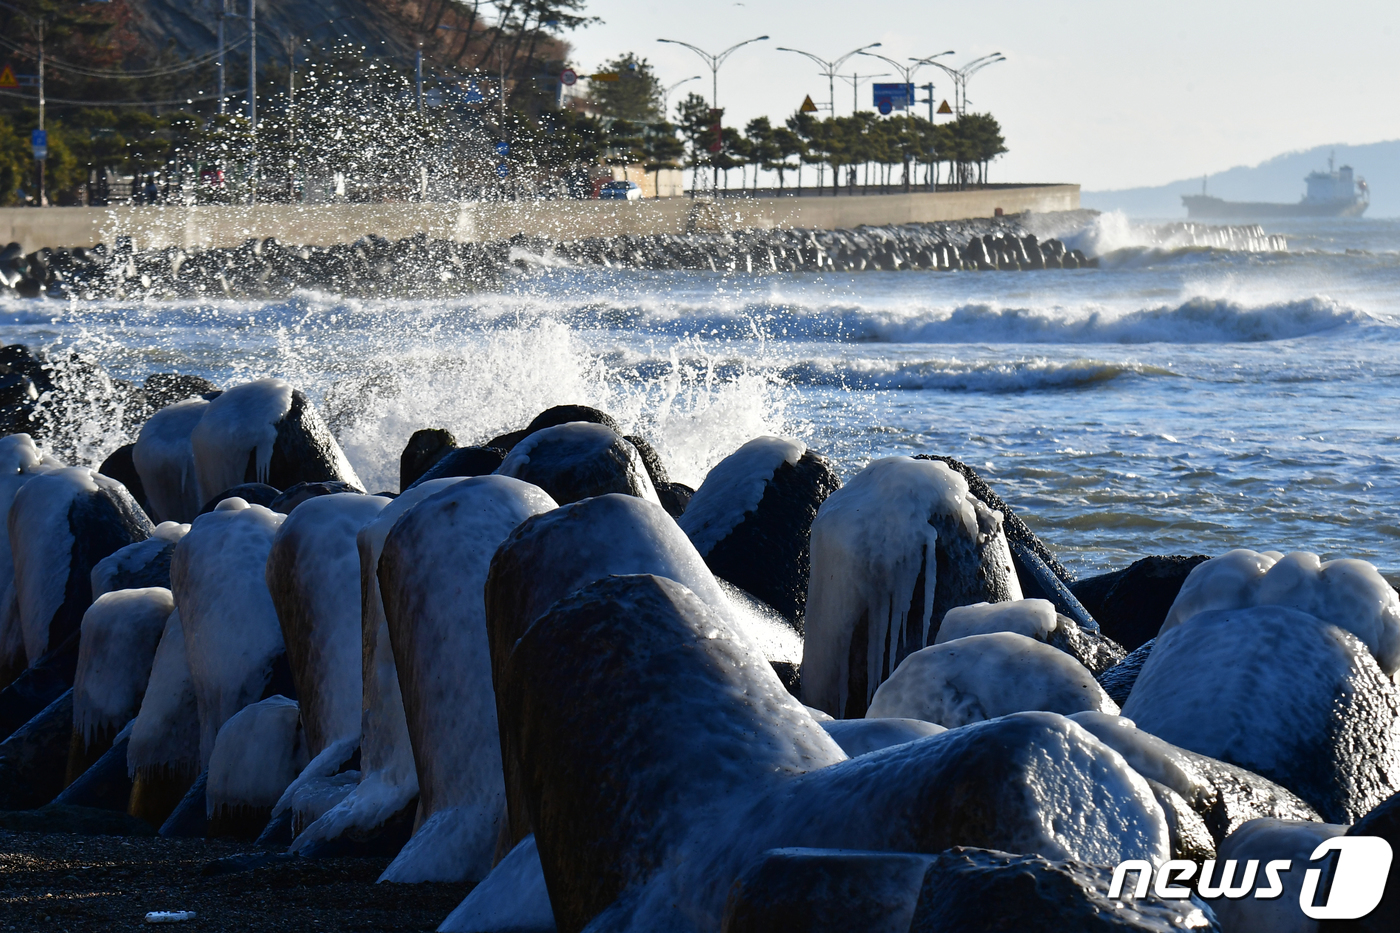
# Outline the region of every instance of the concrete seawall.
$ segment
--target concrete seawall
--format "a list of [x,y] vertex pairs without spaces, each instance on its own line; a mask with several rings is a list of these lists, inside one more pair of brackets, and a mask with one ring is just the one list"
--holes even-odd
[[733,198],[711,201],[674,198],[644,201],[543,201],[227,206],[171,206],[88,208],[0,208],[0,244],[18,240],[26,252],[45,246],[89,246],[127,235],[141,248],[237,245],[252,237],[274,237],[287,244],[325,245],[356,240],[369,232],[394,240],[422,232],[436,238],[478,242],[507,238],[518,233],[564,239],[600,236],[782,228],[829,229],[989,217],[999,208],[1005,213],[1061,211],[1079,209],[1079,185],[1012,186],[971,191],[857,196]]

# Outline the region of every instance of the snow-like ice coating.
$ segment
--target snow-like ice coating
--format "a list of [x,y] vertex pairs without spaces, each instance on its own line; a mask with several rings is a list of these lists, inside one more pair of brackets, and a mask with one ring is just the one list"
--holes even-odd
[[808,449],[801,440],[771,436],[762,436],[749,441],[712,468],[687,505],[678,522],[701,555],[705,556],[741,522],[746,514],[757,508],[773,475],[784,462],[795,466]]
[[360,571],[357,535],[392,500],[355,493],[342,493],[312,498],[296,507],[278,527],[267,562],[265,577],[280,622],[297,691],[303,726],[312,757],[318,755],[333,741],[358,738],[363,697]]
[[421,826],[379,880],[393,882],[482,880],[489,872],[505,807],[505,790],[483,592],[490,561],[500,543],[525,519],[558,507],[540,488],[505,475],[471,477],[419,503],[396,523],[385,542],[378,574],[418,776]]
[[[14,566],[7,522],[0,522],[0,679],[8,672],[18,673],[27,663],[14,583]],[[27,433],[0,437],[0,516],[7,516],[16,493],[36,475],[61,466],[58,462],[44,456]]]
[[[531,465],[533,455],[544,464],[548,464],[547,456],[552,455],[562,463],[575,463],[601,473],[607,468],[599,458],[608,456],[607,450],[615,448],[626,457],[630,493],[658,505],[660,500],[640,455],[632,444],[611,428],[591,422],[569,422],[535,431],[515,445],[497,470],[497,474],[550,485]],[[549,447],[549,455],[534,455],[542,445]],[[610,492],[624,492],[614,487]],[[574,471],[559,471],[559,475]]]
[[171,563],[172,587],[185,635],[186,654],[198,704],[201,730],[201,762],[207,765],[220,727],[237,711],[261,698],[275,657],[284,651],[283,637],[265,579],[266,562],[276,532],[286,516],[231,498],[212,511],[198,517],[177,545]]
[[16,492],[8,515],[8,532],[14,565],[16,601],[26,654],[32,663],[49,649],[49,628],[54,615],[64,603],[75,539],[70,524],[70,511],[76,498],[99,491],[99,482],[112,485],[116,482],[85,468],[73,467],[50,470],[34,477]]
[[1039,710],[1067,715],[1088,710],[1118,713],[1118,707],[1095,681],[1094,676],[1070,655],[1028,637],[1007,631],[971,636],[925,648],[910,654],[877,690],[867,713],[867,718],[913,718],[952,728],[1017,712]]
[[1400,698],[1363,643],[1348,631],[1291,608],[1266,604],[1243,609],[1200,612],[1159,636],[1122,710],[1140,728],[1172,744],[1249,769],[1294,791],[1327,818],[1358,817],[1395,790],[1396,775],[1400,775]]
[[490,873],[437,928],[437,933],[480,933],[484,931],[509,931],[513,933],[554,933],[556,925],[534,836],[530,834],[523,839],[494,867]]
[[715,582],[727,598],[733,614],[758,642],[765,656],[771,661],[785,661],[800,666],[804,641],[791,624],[772,608],[738,587],[719,577],[714,577]]
[[848,756],[854,757],[947,731],[944,726],[922,720],[898,718],[881,719],[875,718],[844,720],[834,720],[829,718],[821,721],[822,726],[837,742]]
[[93,566],[90,576],[94,600],[106,593],[113,591],[120,576],[139,571],[167,547],[178,542],[189,530],[189,524],[178,524],[172,521],[166,521],[157,525],[150,538],[123,547],[104,558]]
[[153,775],[163,768],[192,777],[200,767],[200,733],[196,699],[185,652],[184,633],[178,608],[168,617],[156,651],[140,708],[134,723],[128,747],[128,776]]
[[1275,551],[1258,552],[1239,548],[1197,565],[1191,572],[1171,608],[1159,633],[1164,634],[1203,611],[1237,609],[1268,605],[1282,606],[1309,614],[1353,633],[1367,645],[1385,673],[1393,675],[1400,669],[1400,597],[1370,562],[1352,559],[1321,560],[1316,554],[1298,551],[1283,555]]
[[211,402],[201,398],[191,398],[168,406],[153,414],[142,427],[132,451],[133,464],[140,478],[155,521],[190,522],[197,516],[204,503],[198,486],[192,435]]
[[81,635],[74,687],[74,732],[82,737],[85,746],[125,725],[137,713],[147,687],[156,653],[167,620],[174,609],[173,596],[167,588],[123,589],[102,595],[87,609],[81,624]]
[[1218,850],[1212,884],[1219,886],[1230,860],[1238,864],[1234,883],[1239,884],[1250,859],[1259,861],[1256,889],[1267,887],[1269,882],[1264,869],[1269,861],[1286,860],[1292,863],[1288,871],[1279,871],[1278,877],[1284,888],[1283,894],[1272,897],[1217,898],[1209,901],[1223,929],[1231,933],[1317,933],[1319,924],[1302,913],[1298,903],[1307,869],[1319,867],[1324,863],[1311,864],[1309,860],[1316,847],[1325,840],[1345,834],[1347,827],[1343,825],[1271,819],[1256,819],[1243,824],[1225,839]]
[[211,819],[223,809],[235,812],[238,808],[259,809],[272,807],[289,784],[308,763],[306,744],[301,734],[297,703],[282,696],[274,696],[244,707],[228,719],[219,729],[208,765],[208,781],[206,787],[206,813]]
[[277,423],[291,410],[293,387],[284,380],[269,377],[226,389],[204,409],[202,417],[192,430],[190,439],[194,455],[196,483],[201,506],[221,492],[244,483],[250,452],[254,455],[256,481],[266,483],[277,433]]
[[1023,599],[1018,601],[995,603],[980,603],[950,609],[945,615],[935,640],[935,645],[973,635],[1007,632],[1019,634],[1043,642],[1056,629],[1058,622],[1054,604],[1045,599]]
[[[906,650],[928,644],[938,573],[935,561],[926,559],[936,546],[939,534],[930,520],[942,516],[970,542],[991,547],[991,559],[1005,568],[1010,599],[1022,598],[998,514],[971,497],[965,479],[941,462],[895,457],[875,461],[823,502],[811,530],[811,577],[804,625],[806,636],[803,666],[804,702],[836,714],[846,708],[852,638],[862,617],[867,620],[867,703],[885,672],[898,664],[899,633],[911,630],[917,642]],[[922,571],[925,578],[922,606],[910,606]],[[975,573],[979,568],[956,568],[962,573]]]
[[[297,835],[289,851],[298,853],[338,838],[349,830],[371,830],[407,806],[420,791],[398,678],[376,573],[385,540],[396,522],[419,503],[466,479],[458,476],[422,482],[397,496],[357,533],[360,574],[362,675],[361,750],[361,780],[338,804],[311,822]],[[304,771],[308,781],[327,776],[340,762],[330,762],[329,748]],[[291,800],[283,798],[277,807],[291,805]]]

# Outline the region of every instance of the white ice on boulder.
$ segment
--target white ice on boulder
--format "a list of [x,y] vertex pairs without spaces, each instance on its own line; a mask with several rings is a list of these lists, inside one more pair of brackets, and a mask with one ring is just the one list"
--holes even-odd
[[742,522],[746,514],[756,510],[773,475],[785,463],[796,465],[808,449],[804,443],[796,439],[772,436],[762,436],[749,441],[712,468],[690,500],[678,522],[703,558],[738,525]]
[[183,630],[177,608],[167,618],[128,745],[128,775],[134,778],[139,774],[152,777],[162,770],[186,774],[192,779],[200,767],[200,730],[193,683],[186,658]]
[[210,402],[202,398],[191,398],[168,406],[153,414],[142,427],[132,451],[132,460],[153,512],[152,519],[156,521],[190,522],[197,516],[204,503],[198,485],[192,436]]
[[784,661],[797,665],[801,663],[803,647],[802,638],[787,620],[774,609],[740,588],[719,577],[714,577],[715,581],[728,600],[735,617],[757,640],[766,658],[772,661]]
[[612,428],[592,422],[569,422],[536,431],[518,442],[497,469],[496,474],[514,478],[528,477],[532,453],[541,445],[551,446],[584,456],[590,449],[601,452],[616,444],[620,444],[629,461],[628,470],[636,484],[636,492],[640,498],[659,504],[659,498],[641,457],[633,445]]
[[897,639],[888,636],[904,627],[921,570],[925,573],[924,599],[917,626],[927,644],[937,580],[936,562],[924,558],[932,554],[939,535],[928,519],[935,515],[948,515],[970,540],[979,541],[982,533],[978,510],[995,517],[1000,551],[996,557],[1008,570],[1012,599],[1022,597],[1000,525],[1000,516],[972,496],[963,477],[939,461],[894,457],[875,461],[823,502],[811,530],[811,573],[804,625],[806,634],[803,665],[803,695],[806,703],[834,712],[846,709],[851,641],[860,618],[867,617],[868,625],[868,693],[874,693],[884,670],[895,667]]
[[97,492],[100,485],[120,485],[115,481],[83,467],[54,469],[34,477],[16,492],[8,517],[8,530],[14,565],[16,599],[26,654],[32,663],[49,650],[49,624],[65,600],[74,543],[69,511],[77,497]]
[[298,701],[311,756],[319,755],[330,743],[345,739],[358,739],[363,698],[360,570],[357,534],[392,500],[352,492],[309,498],[290,513],[277,530],[266,566],[266,581],[278,613],[298,689]]
[[118,575],[137,571],[149,563],[157,554],[168,546],[176,543],[189,531],[189,524],[180,524],[167,520],[157,525],[150,538],[120,548],[94,565],[90,575],[94,600],[115,589]]
[[1285,891],[1276,897],[1215,898],[1209,901],[1225,931],[1229,933],[1316,933],[1320,924],[1301,913],[1300,896],[1307,868],[1323,868],[1324,862],[1313,864],[1308,861],[1316,847],[1327,839],[1346,834],[1347,826],[1333,824],[1272,819],[1254,819],[1243,824],[1221,842],[1211,883],[1220,885],[1226,862],[1237,861],[1235,884],[1239,885],[1249,860],[1259,860],[1256,890],[1268,886],[1264,865],[1273,860],[1287,860],[1292,863],[1289,869],[1278,874]]
[[386,882],[479,881],[489,873],[506,801],[484,601],[485,580],[495,551],[515,527],[530,517],[557,508],[555,501],[538,487],[507,476],[493,475],[469,478],[419,503],[395,525],[386,542],[380,570],[384,599],[418,776],[421,825],[379,879]]
[[438,927],[437,933],[554,933],[556,926],[534,835],[530,834],[520,841],[492,871]]
[[1158,633],[1164,634],[1202,612],[1270,605],[1301,611],[1352,633],[1366,644],[1386,674],[1393,675],[1400,669],[1400,597],[1370,562],[1353,559],[1320,560],[1316,554],[1305,552],[1280,553],[1236,549],[1193,567]]
[[1088,710],[1118,713],[1118,707],[1089,672],[1070,655],[1023,635],[1007,632],[970,636],[912,652],[876,691],[867,713],[867,718],[914,718],[953,728],[1022,711],[1047,711],[1067,715]]
[[277,432],[277,424],[292,408],[293,387],[283,380],[269,377],[229,388],[208,404],[191,433],[197,487],[201,505],[223,491],[244,483],[250,452],[254,458],[256,481],[266,483]]
[[88,609],[83,618],[74,687],[74,732],[82,737],[85,746],[118,730],[137,713],[147,687],[156,653],[167,620],[175,608],[169,589],[152,587],[117,591],[103,594]]
[[255,810],[272,807],[287,787],[308,762],[306,744],[300,729],[297,702],[282,696],[275,696],[244,707],[228,719],[219,729],[209,762],[206,792],[206,813],[211,819],[223,809],[235,812],[242,808]]
[[[421,483],[399,494],[357,533],[360,575],[362,653],[361,776],[359,783],[340,802],[310,822],[297,835],[289,851],[298,854],[315,845],[333,840],[350,830],[372,831],[407,805],[420,792],[399,682],[376,572],[385,540],[396,522],[420,502],[462,481],[465,477],[449,477]],[[323,775],[308,765],[306,780],[329,776],[338,763],[329,763],[329,750],[317,758],[324,763]],[[283,799],[278,806],[291,805],[291,799]]]
[[176,547],[171,564],[172,589],[184,629],[186,653],[198,703],[201,733],[201,762],[207,765],[219,729],[235,712],[260,699],[275,658],[284,650],[282,634],[265,580],[266,563],[274,535],[286,516],[231,498],[214,510],[198,517]]
[[843,720],[828,719],[820,721],[822,726],[848,756],[855,757],[895,745],[913,741],[947,731],[944,726],[921,720],[901,718],[874,718]]
[[1024,599],[1010,602],[990,603],[984,602],[950,609],[945,615],[934,643],[939,644],[967,636],[1000,632],[1012,632],[1043,642],[1056,629],[1058,622],[1054,604],[1045,599]]
[[[13,558],[7,522],[0,522],[0,677],[7,671],[18,673],[27,663],[14,583],[15,579]],[[0,517],[7,517],[15,496],[19,489],[37,475],[61,467],[59,463],[41,452],[28,434],[21,433],[0,437]]]

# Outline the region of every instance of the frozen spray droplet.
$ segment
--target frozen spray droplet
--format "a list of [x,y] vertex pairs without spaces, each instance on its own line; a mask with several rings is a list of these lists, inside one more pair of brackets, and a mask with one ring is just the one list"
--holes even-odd
[[194,919],[196,915],[194,911],[152,911],[145,914],[145,923],[179,923]]

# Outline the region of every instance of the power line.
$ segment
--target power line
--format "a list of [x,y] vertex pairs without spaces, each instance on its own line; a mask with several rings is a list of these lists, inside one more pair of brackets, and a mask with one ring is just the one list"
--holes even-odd
[[[217,100],[213,94],[206,96],[199,96],[175,100],[147,101],[116,101],[74,100],[45,96],[45,105],[58,105],[100,107],[140,107],[186,105]],[[33,101],[37,99],[29,95],[8,91],[0,90],[0,96]]]
[[[203,66],[216,60],[219,53],[216,51],[173,67],[125,71],[94,69],[68,63],[45,56],[45,67],[53,67],[87,77],[126,79],[143,79],[179,73]],[[0,44],[13,50],[28,58],[35,58],[34,54],[21,45],[0,36]],[[249,37],[245,37],[227,44],[226,49],[235,48],[247,42]]]

